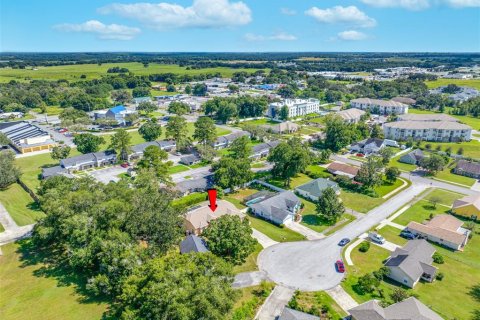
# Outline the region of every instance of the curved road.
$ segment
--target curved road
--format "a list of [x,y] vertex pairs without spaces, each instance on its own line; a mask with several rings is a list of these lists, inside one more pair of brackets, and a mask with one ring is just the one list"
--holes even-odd
[[351,223],[334,234],[321,240],[281,243],[274,245],[263,250],[258,257],[259,269],[267,274],[270,279],[278,284],[303,291],[316,291],[329,289],[334,287],[340,283],[344,275],[336,272],[334,262],[341,258],[341,248],[337,244],[343,237],[353,239],[377,225],[383,220],[413,200],[417,196],[429,187],[439,187],[466,194],[479,194],[474,191],[414,175],[406,176],[412,180],[412,185],[408,188],[391,198],[381,205],[375,208],[362,217]]

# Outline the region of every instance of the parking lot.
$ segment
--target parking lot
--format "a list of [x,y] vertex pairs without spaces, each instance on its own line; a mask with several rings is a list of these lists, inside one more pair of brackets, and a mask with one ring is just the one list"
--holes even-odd
[[124,168],[118,165],[115,166],[106,168],[88,172],[88,176],[89,175],[93,177],[97,180],[101,182],[106,184],[112,181],[116,182],[120,180],[121,179],[117,176],[119,175],[127,172],[128,168]]

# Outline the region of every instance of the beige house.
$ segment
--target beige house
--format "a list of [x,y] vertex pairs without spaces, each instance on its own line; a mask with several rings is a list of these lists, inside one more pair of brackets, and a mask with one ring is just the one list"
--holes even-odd
[[205,228],[209,225],[210,221],[214,220],[224,215],[237,215],[242,217],[243,215],[233,204],[224,200],[220,200],[216,202],[218,207],[213,212],[208,205],[208,202],[204,202],[188,211],[185,215],[184,220],[184,225],[186,230],[188,234],[193,234],[198,235],[202,233]]
[[347,123],[358,123],[363,115],[367,113],[363,110],[362,110],[355,108],[351,108],[349,109],[343,110],[336,113],[339,116]]
[[266,130],[270,132],[278,134],[287,133],[293,133],[299,130],[299,125],[295,123],[288,121],[285,122],[283,122],[273,125],[263,125],[262,127]]
[[463,250],[463,249],[467,242],[470,231],[461,227],[464,223],[451,215],[441,214],[422,224],[414,221],[410,222],[407,226],[407,229],[414,234],[423,236],[430,241],[447,247],[456,250]]
[[455,214],[466,217],[470,218],[473,217],[480,217],[480,196],[478,195],[470,195],[472,196],[467,196],[462,198],[455,201],[453,205],[452,210]]

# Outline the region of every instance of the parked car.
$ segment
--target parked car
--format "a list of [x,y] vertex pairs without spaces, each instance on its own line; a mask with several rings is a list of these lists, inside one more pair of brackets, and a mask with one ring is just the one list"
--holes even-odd
[[344,264],[341,260],[337,260],[335,264],[336,268],[336,269],[339,273],[343,273],[345,272],[345,268]]
[[338,244],[338,245],[343,247],[344,246],[350,242],[350,239],[346,238],[343,238]]
[[127,163],[122,163],[120,166],[123,168],[128,168],[129,166],[129,164]]
[[359,157],[364,157],[364,154],[360,153],[357,153],[356,156]]
[[57,131],[60,133],[64,133],[68,132],[68,129],[64,128],[61,129]]
[[375,232],[369,232],[368,236],[372,241],[380,244],[384,244],[386,241],[384,237],[380,235]]
[[401,231],[400,235],[405,238],[409,240],[412,240],[416,238],[416,235],[411,232],[407,230],[402,230],[404,231]]

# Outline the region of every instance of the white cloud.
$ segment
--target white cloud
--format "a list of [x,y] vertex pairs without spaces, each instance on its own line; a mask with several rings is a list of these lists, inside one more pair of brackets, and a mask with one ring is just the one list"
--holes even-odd
[[454,7],[480,7],[480,0],[445,0],[448,4]]
[[430,0],[360,0],[364,3],[375,7],[390,8],[396,7],[403,8],[411,10],[421,10],[430,7]]
[[348,30],[338,33],[338,35],[337,35],[339,39],[349,41],[356,41],[363,40],[367,38],[367,35],[361,32],[353,30]]
[[289,8],[281,8],[280,11],[282,14],[292,16],[297,14],[298,13],[294,10]]
[[112,24],[106,25],[99,21],[95,20],[90,20],[80,24],[71,24],[67,23],[54,26],[54,28],[60,31],[69,32],[79,32],[96,34],[98,38],[102,39],[115,40],[131,40],[142,31],[138,28],[125,26],[124,25]]
[[192,6],[184,7],[174,3],[142,3],[122,4],[116,3],[97,9],[101,14],[117,14],[126,18],[136,19],[146,25],[157,29],[180,28],[193,28],[197,27],[204,28],[214,28],[230,26],[244,25],[251,22],[251,10],[244,2],[231,2],[228,0],[193,0]]
[[275,41],[292,41],[297,40],[297,37],[293,35],[283,32],[279,32],[269,36],[261,35],[250,33],[248,33],[244,35],[244,39],[251,42],[258,41],[266,41],[270,40]]
[[374,27],[376,24],[376,20],[370,17],[360,10],[355,6],[341,7],[343,6],[335,6],[335,7],[324,9],[320,9],[317,7],[313,7],[304,12],[305,14],[310,16],[314,18],[318,21],[324,23],[341,23],[355,25],[361,27]]

